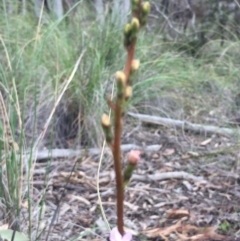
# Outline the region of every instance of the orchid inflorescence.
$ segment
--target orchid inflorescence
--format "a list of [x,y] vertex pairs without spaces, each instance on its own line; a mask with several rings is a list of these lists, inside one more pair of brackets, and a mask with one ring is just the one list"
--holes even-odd
[[133,236],[129,233],[124,234],[123,208],[124,194],[124,188],[129,182],[135,168],[140,159],[141,152],[137,150],[133,150],[128,154],[127,161],[128,159],[127,165],[122,175],[121,152],[121,138],[123,122],[123,118],[125,111],[127,102],[129,101],[133,93],[132,85],[136,72],[139,68],[140,63],[138,59],[134,59],[135,48],[139,31],[146,23],[148,15],[150,11],[150,6],[149,2],[142,2],[142,0],[131,0],[132,14],[132,20],[124,26],[124,45],[127,52],[127,57],[125,67],[123,71],[117,71],[115,75],[117,86],[117,92],[115,102],[108,98],[107,102],[114,115],[114,132],[112,132],[112,126],[111,119],[107,114],[103,114],[101,121],[107,144],[108,144],[112,151],[114,159],[114,167],[116,175],[117,216],[117,227],[113,228],[110,234],[110,241],[130,241]]

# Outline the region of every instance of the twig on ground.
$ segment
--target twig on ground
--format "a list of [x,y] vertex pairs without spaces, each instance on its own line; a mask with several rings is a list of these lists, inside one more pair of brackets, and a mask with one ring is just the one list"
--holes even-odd
[[137,114],[129,112],[128,115],[139,119],[144,122],[161,125],[187,130],[193,131],[199,133],[204,133],[205,135],[218,134],[226,136],[233,136],[240,135],[240,130],[238,129],[223,128],[215,126],[199,124],[194,124],[186,121],[176,120],[173,119],[160,117],[147,115],[141,114]]
[[[68,149],[48,149],[40,151],[33,153],[26,153],[23,155],[25,159],[27,159],[31,157],[35,160],[43,160],[51,158],[72,158],[78,156],[82,156],[83,152],[84,154],[95,155],[99,155],[101,151],[101,149],[97,148],[90,148],[88,149],[82,149],[78,150]],[[148,152],[151,151],[158,151],[161,147],[161,145],[153,145],[144,147],[144,148],[140,146],[132,144],[121,145],[121,151],[125,152],[129,151],[133,149],[143,150]]]
[[181,172],[167,172],[154,174],[148,175],[143,175],[133,174],[132,179],[132,180],[141,181],[159,181],[169,179],[190,179],[197,182],[201,181],[202,182],[208,183],[209,182],[203,179],[205,178],[201,177],[198,177],[183,171],[179,171]]

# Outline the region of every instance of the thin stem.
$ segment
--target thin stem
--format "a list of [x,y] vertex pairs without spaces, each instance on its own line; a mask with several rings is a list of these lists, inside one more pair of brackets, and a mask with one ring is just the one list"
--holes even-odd
[[122,106],[121,99],[117,98],[116,104],[115,117],[115,131],[113,148],[114,164],[115,171],[116,175],[117,205],[117,224],[118,230],[122,236],[124,234],[123,225],[124,227],[123,214],[123,209],[124,193],[124,189],[121,163],[121,152],[120,148],[121,142],[122,122]]
[[[122,172],[121,157],[121,148],[120,150],[121,143],[121,139],[123,120],[122,121],[123,113],[123,104],[125,96],[124,95],[120,97],[117,97],[116,102],[115,108],[114,131],[114,141],[112,147],[112,151],[114,159],[114,165],[116,177],[116,187],[117,209],[117,224],[118,230],[121,235],[124,235],[124,221],[123,217],[124,211],[124,185]],[[130,46],[127,49],[127,53],[128,53],[124,70],[124,72],[127,82],[129,79],[131,69],[131,65],[134,58],[136,41],[132,42]],[[139,2],[139,10],[141,5],[141,0]],[[126,82],[125,89],[127,85],[127,83]]]
[[131,68],[131,64],[134,58],[135,48],[136,41],[130,45],[127,50],[128,54],[126,64],[124,70],[125,75],[127,80],[128,81],[130,73]]
[[[115,117],[115,129],[113,149],[114,162],[114,166],[116,175],[116,179],[117,201],[117,224],[118,230],[121,235],[124,235],[124,228],[123,230],[124,222],[123,216],[124,210],[124,186],[122,173],[121,160],[121,152],[120,148],[121,144],[122,122],[122,117],[123,109],[122,100],[121,98],[117,98],[116,102]],[[128,80],[130,72],[131,64],[134,57],[135,47],[135,43],[133,43],[128,49],[128,54],[126,63],[124,71],[127,80]]]

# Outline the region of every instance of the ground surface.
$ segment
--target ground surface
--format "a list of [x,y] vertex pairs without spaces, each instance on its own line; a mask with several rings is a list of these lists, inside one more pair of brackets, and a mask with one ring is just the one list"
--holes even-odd
[[[124,131],[123,144],[137,144],[143,148],[142,158],[129,185],[126,189],[125,196],[125,226],[134,232],[134,240],[240,240],[240,152],[236,140],[221,136],[203,136],[158,126],[149,126],[141,124],[131,132]],[[45,232],[41,240],[45,240],[53,216],[61,195],[64,192],[55,220],[50,232],[49,240],[67,240],[79,234],[78,240],[108,240],[108,231],[104,228],[97,193],[97,184],[96,184],[99,156],[87,156],[82,157],[81,162],[77,164],[67,186],[66,182],[77,159],[44,161],[38,162],[35,169],[34,180],[33,200],[38,206],[39,197],[45,185],[46,171],[49,169],[46,196],[44,217],[39,229]],[[112,228],[116,224],[115,189],[113,163],[110,151],[106,150],[104,156],[99,178],[101,201],[107,219]],[[147,146],[159,145],[159,149],[152,151],[145,151]],[[171,176],[161,180],[162,174],[167,172]],[[33,213],[36,217],[38,213]]]

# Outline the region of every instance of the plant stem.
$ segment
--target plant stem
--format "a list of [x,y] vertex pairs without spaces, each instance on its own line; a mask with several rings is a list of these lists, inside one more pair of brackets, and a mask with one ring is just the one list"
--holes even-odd
[[[122,104],[123,102],[121,98],[117,98],[116,102],[115,117],[115,126],[114,124],[115,129],[113,149],[114,165],[116,177],[117,203],[117,224],[118,230],[121,235],[124,235],[124,228],[123,230],[124,222],[123,218],[124,208],[124,186],[122,173],[121,158],[121,149],[120,151],[121,141],[122,125],[123,119],[122,121],[123,106]],[[128,54],[126,64],[124,70],[125,75],[127,80],[128,80],[130,74],[131,66],[132,61],[133,61],[135,49],[135,43],[132,43],[127,50]]]
[[135,46],[136,42],[133,43],[128,47],[127,52],[128,52],[127,59],[124,71],[127,81],[128,81],[130,73],[131,68],[131,64],[134,58],[135,48]]
[[115,119],[115,129],[114,140],[113,149],[114,165],[116,177],[116,186],[117,206],[117,225],[119,233],[122,235],[124,234],[123,225],[124,227],[123,215],[123,211],[124,191],[123,178],[122,174],[121,157],[121,152],[120,148],[121,144],[122,121],[122,105],[121,101],[118,97],[116,102]]

